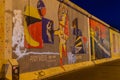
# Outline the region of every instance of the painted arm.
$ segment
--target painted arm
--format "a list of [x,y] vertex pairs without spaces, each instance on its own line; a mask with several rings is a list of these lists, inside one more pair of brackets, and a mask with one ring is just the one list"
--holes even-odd
[[54,30],[54,35],[59,35],[60,33],[59,29],[58,31],[57,29],[55,32]]

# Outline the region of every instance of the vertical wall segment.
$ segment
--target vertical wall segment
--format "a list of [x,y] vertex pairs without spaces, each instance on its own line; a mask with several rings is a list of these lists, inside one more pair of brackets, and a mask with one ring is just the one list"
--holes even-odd
[[8,64],[7,66],[8,62],[8,58],[9,59],[13,58],[11,57],[12,55],[12,47],[11,49],[12,45],[11,47],[12,41],[11,42],[12,32],[12,0],[6,0],[8,1],[4,0],[0,0],[0,11],[1,9],[0,14],[0,78],[3,77],[1,78],[5,78],[6,73],[7,75],[8,68]]
[[5,42],[5,35],[4,31],[5,19],[4,15],[5,17],[5,11],[4,13],[5,9],[4,11],[5,7],[5,0],[0,0],[0,11],[1,9],[0,14],[0,73],[2,69],[1,70],[2,66],[3,62],[4,63],[3,59],[4,61],[4,51],[5,49],[4,48],[5,44],[4,40]]
[[120,55],[120,44],[119,46],[120,42],[120,36],[119,32],[116,31],[112,29],[110,29],[110,39],[111,47],[111,51],[112,55],[111,53],[112,57],[119,57]]
[[11,42],[12,36],[12,15],[13,17],[12,10],[12,0],[9,0],[5,1],[5,27],[4,25],[5,33],[5,54],[4,52],[5,56],[5,59],[7,63],[9,58],[10,60],[12,57],[12,47],[11,49],[12,45],[12,40]]

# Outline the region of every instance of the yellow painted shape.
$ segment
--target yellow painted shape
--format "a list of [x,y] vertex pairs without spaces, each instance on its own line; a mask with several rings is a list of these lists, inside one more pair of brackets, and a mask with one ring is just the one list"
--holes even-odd
[[75,40],[77,41],[82,37],[79,37]]
[[59,30],[58,30],[54,32],[54,35],[59,35],[60,31],[59,33]]
[[32,6],[26,6],[26,11],[25,9],[24,15],[33,17],[39,19],[41,19],[41,17],[38,12],[37,8],[35,8]]
[[30,35],[27,27],[27,24],[24,18],[24,30],[25,38],[28,43],[29,44],[34,47],[39,46],[39,43],[33,39]]
[[91,55],[91,59],[94,60],[95,60],[95,45],[94,47],[95,43],[94,45],[94,39],[93,39],[95,34],[92,28],[90,28],[90,35],[92,40],[90,41],[92,41],[91,46],[92,44],[92,53],[94,54]]
[[75,47],[82,45],[82,42],[79,42]]
[[65,0],[63,1],[68,2],[70,0]]
[[63,47],[61,43],[59,45],[59,49],[60,55],[59,53],[61,59],[62,57],[62,47]]

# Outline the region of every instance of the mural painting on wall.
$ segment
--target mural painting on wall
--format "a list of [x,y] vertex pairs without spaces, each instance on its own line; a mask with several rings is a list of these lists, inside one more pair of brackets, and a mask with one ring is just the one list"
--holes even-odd
[[[72,27],[73,29],[71,34],[75,36],[75,40],[73,44],[72,45],[72,50],[69,50],[71,46],[67,43],[70,38],[69,21],[69,15],[68,17],[69,10],[65,4],[61,2],[62,3],[57,4],[58,7],[56,8],[59,9],[55,11],[56,17],[55,15],[55,20],[58,20],[54,22],[54,17],[52,21],[51,15],[51,12],[49,12],[48,13],[46,8],[49,8],[50,10],[48,11],[51,11],[51,9],[48,5],[44,5],[49,3],[45,2],[45,4],[43,0],[36,0],[34,4],[35,5],[25,5],[25,8],[23,12],[21,11],[23,10],[14,10],[13,23],[13,35],[12,40],[13,54],[15,57],[19,62],[21,69],[20,68],[21,71],[19,72],[24,72],[37,70],[44,69],[51,67],[60,66],[64,71],[65,69],[63,66],[64,64],[73,63],[80,61],[81,57],[80,54],[85,54],[87,50],[87,43],[88,41],[86,37],[84,36],[83,35],[82,31],[79,27],[78,24],[78,20],[76,17],[72,22]],[[33,63],[35,67],[33,69],[32,67]]]
[[109,33],[109,29],[107,27],[100,23],[92,19],[90,19],[90,23],[91,37],[92,46],[93,50],[92,51],[92,56],[94,54],[95,59],[107,58],[110,57],[110,46],[109,39],[110,41]]
[[[14,10],[13,24],[14,24],[13,30],[13,34],[12,41],[13,42],[12,46],[15,47],[17,44],[16,50],[15,48],[15,52],[17,55],[18,56],[23,53],[23,51],[24,51],[25,54],[27,49],[32,48],[42,48],[45,46],[42,44],[47,43],[53,44],[54,42],[54,38],[53,40],[54,36],[53,25],[53,21],[46,18],[44,18],[44,16],[46,13],[46,9],[44,3],[43,4],[42,0],[39,0],[37,5],[37,9],[32,6],[26,6],[26,8],[24,14],[25,15],[24,18],[24,26],[23,23],[23,16],[21,10]],[[22,53],[20,48],[23,48],[21,47],[25,47],[25,50],[23,50],[22,51]]]
[[44,4],[42,0],[39,0],[37,5],[37,9],[31,6],[26,6],[25,13],[25,22],[26,22],[24,26],[25,26],[25,47],[28,48],[42,48],[44,47],[44,43],[53,43],[53,21],[46,18],[44,18],[44,17],[46,13],[46,9]]
[[88,52],[88,40],[86,36],[84,35],[83,34],[82,30],[81,30],[79,25],[78,22],[78,18],[74,18],[72,21],[72,28],[71,26],[72,30],[71,33],[72,31],[72,38],[73,42],[71,46],[73,47],[70,47],[71,51],[71,53],[69,53],[68,58],[69,56],[68,60],[69,58],[69,63],[74,63],[79,62],[83,60],[85,59],[85,56],[84,59],[83,59],[83,55],[86,56]]
[[[56,30],[54,30],[54,25],[53,20],[51,20],[47,18],[45,18],[46,12],[46,8],[44,3],[42,0],[38,0],[36,7],[30,5],[26,5],[25,8],[24,13],[23,11],[24,16],[22,15],[22,11],[20,10],[14,10],[13,23],[13,34],[12,41],[13,53],[15,53],[17,57],[14,57],[18,60],[20,60],[26,62],[25,59],[26,58],[27,58],[27,62],[29,62],[29,60],[33,61],[31,62],[26,64],[30,66],[31,65],[32,65],[31,63],[36,61],[36,63],[33,64],[35,64],[39,67],[37,63],[38,62],[41,61],[42,63],[40,64],[41,66],[40,70],[41,69],[46,68],[54,66],[57,66],[57,62],[60,65],[63,70],[65,70],[63,66],[64,63],[65,65],[64,61],[68,61],[67,58],[68,58],[67,51],[67,47],[66,43],[69,37],[69,33],[68,18],[68,11],[64,4],[62,3],[59,4],[58,13],[58,29]],[[58,46],[59,46],[57,51],[59,50],[59,52],[53,52],[51,51],[49,52],[48,47],[46,50],[46,45],[50,46],[52,45],[54,46],[58,44],[54,44],[54,35],[58,36],[59,40]],[[52,63],[53,62],[55,63],[50,64],[50,61],[48,61],[48,58],[50,58]],[[24,66],[21,62],[20,64],[22,67],[23,68]],[[48,51],[48,52],[45,52],[45,50]],[[59,59],[59,61],[57,60],[54,59]],[[27,55],[30,57],[26,57]],[[42,62],[45,61],[47,62]],[[24,69],[23,72],[25,71]],[[30,54],[31,56],[29,56]],[[36,50],[38,51],[35,51]],[[52,60],[53,59],[55,60]],[[29,72],[29,69],[28,70]]]
[[63,3],[60,3],[58,11],[58,19],[59,23],[58,27],[59,25],[58,30],[56,30],[54,34],[58,36],[60,41],[59,44],[59,48],[60,62],[60,66],[65,70],[63,66],[63,57],[67,57],[67,48],[66,43],[69,37],[69,31],[68,18],[68,11],[66,7],[65,7]]
[[[13,20],[13,29],[12,42],[13,54],[13,58],[17,58],[15,59],[19,60],[19,63],[22,68],[21,67],[21,72],[25,72],[27,71],[34,70],[46,68],[57,65],[57,63],[54,63],[50,64],[51,62],[55,62],[58,60],[54,60],[58,58],[58,53],[56,52],[49,52],[48,49],[40,50],[44,48],[45,48],[44,44],[50,45],[54,44],[54,31],[53,25],[54,27],[53,21],[44,17],[46,13],[46,9],[44,4],[42,0],[38,0],[36,7],[35,7],[31,5],[27,5],[26,4],[25,9],[23,13],[22,10],[14,10],[13,13],[14,13]],[[38,67],[34,68],[28,67],[33,65],[33,63]],[[33,50],[36,49],[38,50]],[[24,63],[25,61],[25,65]],[[47,51],[44,51],[45,50]],[[41,64],[38,64],[39,63]],[[46,64],[47,63],[49,64]]]
[[[81,54],[85,53],[85,50],[83,44],[86,43],[87,42],[87,38],[85,37],[83,37],[82,32],[78,27],[78,20],[79,19],[75,18],[72,23],[73,31],[73,35],[77,36],[76,37],[74,44],[72,48],[72,53],[75,54]],[[85,43],[83,43],[83,42],[84,42]]]

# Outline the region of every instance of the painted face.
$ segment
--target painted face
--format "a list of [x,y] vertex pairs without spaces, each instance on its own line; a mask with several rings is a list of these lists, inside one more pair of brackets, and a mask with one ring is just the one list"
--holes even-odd
[[67,14],[67,8],[61,3],[59,7],[58,14],[58,16],[60,24],[65,25]]
[[46,9],[44,4],[42,0],[39,0],[37,4],[37,8],[40,15],[40,16],[44,17],[46,13]]

